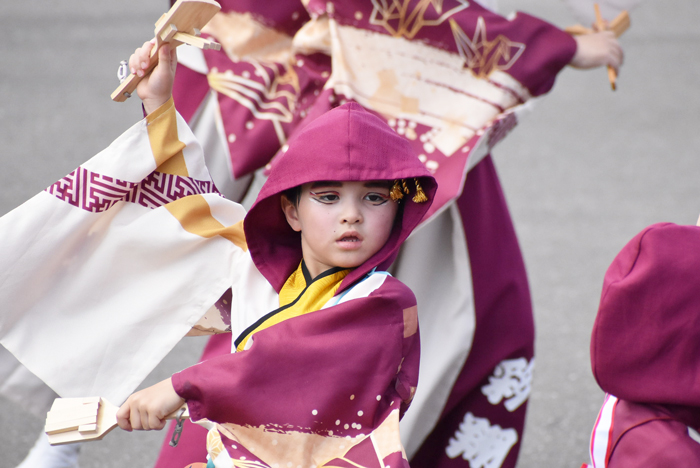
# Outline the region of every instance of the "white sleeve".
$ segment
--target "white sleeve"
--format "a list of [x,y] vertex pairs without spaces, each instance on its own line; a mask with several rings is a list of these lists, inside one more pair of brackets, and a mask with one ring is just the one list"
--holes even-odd
[[220,197],[210,178],[197,141],[170,101],[119,137],[113,144],[70,174],[0,219],[0,341],[18,360],[62,396],[101,396],[116,404],[121,403],[237,278],[237,266],[250,262],[241,224],[246,211],[239,205]]

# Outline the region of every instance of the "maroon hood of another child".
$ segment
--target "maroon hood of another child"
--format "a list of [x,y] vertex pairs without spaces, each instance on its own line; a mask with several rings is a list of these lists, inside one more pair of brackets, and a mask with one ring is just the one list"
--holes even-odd
[[[437,187],[434,179],[412,150],[407,140],[397,134],[382,120],[355,103],[348,103],[319,116],[292,139],[286,152],[273,161],[269,177],[244,221],[246,238],[254,264],[278,292],[289,276],[297,267],[302,258],[300,234],[292,230],[281,211],[280,196],[286,190],[313,181],[350,181],[406,179],[411,192],[400,201],[404,208],[398,212],[394,228],[385,246],[371,258],[348,275],[341,285],[339,292],[364,276],[375,267],[386,268],[394,259],[401,244],[419,223],[431,204]],[[414,177],[418,179],[430,201],[417,204],[411,200],[415,192]]]
[[652,225],[641,232],[628,243],[617,256],[606,273],[599,310],[594,326],[591,345],[591,359],[594,376],[603,390],[620,398],[640,403],[649,403],[695,407],[695,421],[700,423],[700,312],[700,227],[677,225],[668,223]]

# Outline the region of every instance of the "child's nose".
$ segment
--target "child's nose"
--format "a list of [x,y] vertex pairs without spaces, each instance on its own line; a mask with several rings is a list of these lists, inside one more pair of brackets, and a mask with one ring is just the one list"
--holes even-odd
[[361,222],[363,219],[360,207],[353,203],[348,203],[345,207],[342,216],[342,223],[353,224]]

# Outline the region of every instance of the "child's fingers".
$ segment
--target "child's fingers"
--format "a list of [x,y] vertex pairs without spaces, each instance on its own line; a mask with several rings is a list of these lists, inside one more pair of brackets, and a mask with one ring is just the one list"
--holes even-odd
[[177,64],[177,48],[173,47],[171,47],[169,57],[171,72],[174,74],[176,70]]
[[159,72],[173,76],[175,72],[177,64],[177,55],[176,48],[171,46],[172,45],[168,43],[164,43],[159,50],[158,63]]
[[159,66],[162,66],[163,68],[170,69],[172,68],[172,53],[174,50],[169,43],[164,43],[161,47],[158,52]]
[[127,400],[119,409],[117,413],[117,423],[120,428],[126,431],[131,432],[133,429],[130,422],[130,412],[131,414],[130,402]]
[[171,59],[170,54],[172,50],[171,45],[172,44],[165,42],[167,43],[163,43],[163,44],[159,50],[159,62],[166,64],[169,66],[170,64]]
[[144,76],[144,70],[148,68],[148,66],[150,59],[150,55],[153,47],[153,43],[151,41],[147,41],[139,48],[132,54],[129,60],[129,66],[130,72],[138,75],[139,76]]
[[131,407],[130,416],[130,423],[132,427],[132,429],[137,430],[142,430],[143,428],[140,411],[134,406]]
[[144,404],[140,405],[139,420],[142,430],[159,430],[163,428],[166,423],[158,417],[158,413],[152,402],[149,404]]
[[139,419],[140,429],[145,430],[150,430],[150,419],[148,410],[142,405],[140,408],[139,415]]
[[171,66],[174,68],[177,64],[177,49],[175,48],[171,48],[170,54]]
[[137,54],[138,50],[135,53],[130,56],[128,63],[130,73],[135,74],[139,62],[140,62],[139,58]]
[[148,426],[149,424],[149,430],[161,430],[165,425],[165,421],[160,419],[156,416],[155,412],[151,412],[150,414],[149,412]]

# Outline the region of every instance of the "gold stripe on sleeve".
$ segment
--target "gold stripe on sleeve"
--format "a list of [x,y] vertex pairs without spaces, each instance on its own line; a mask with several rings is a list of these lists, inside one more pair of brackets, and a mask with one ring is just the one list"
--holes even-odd
[[182,150],[186,145],[179,140],[177,128],[177,118],[172,96],[168,101],[146,117],[148,134],[151,147],[157,167],[156,171],[164,173],[186,177],[189,177],[189,175]]
[[202,195],[190,195],[165,205],[165,207],[180,223],[185,231],[207,238],[210,238],[218,235],[227,239],[242,250],[247,251],[247,245],[243,228],[243,220],[229,226],[225,226],[213,217],[208,203]]

